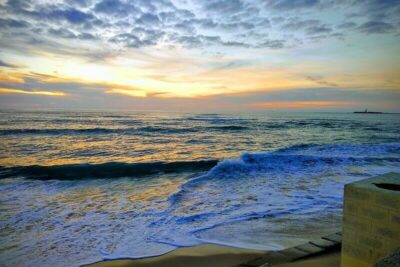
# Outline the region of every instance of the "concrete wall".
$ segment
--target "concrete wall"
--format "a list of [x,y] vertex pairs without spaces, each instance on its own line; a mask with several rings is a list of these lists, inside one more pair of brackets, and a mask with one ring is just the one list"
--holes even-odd
[[377,187],[374,183],[383,183],[400,184],[400,174],[392,173],[375,177],[346,185],[344,195],[343,227],[342,254],[341,267],[357,267],[372,266],[383,257],[392,253],[400,248],[400,191],[394,191]]

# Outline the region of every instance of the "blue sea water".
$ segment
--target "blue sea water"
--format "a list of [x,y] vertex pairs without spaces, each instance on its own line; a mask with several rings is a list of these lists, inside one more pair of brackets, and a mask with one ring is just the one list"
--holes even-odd
[[144,112],[90,112],[40,111],[30,112],[2,111],[0,116],[0,262],[6,266],[76,266],[105,259],[124,257],[134,258],[159,255],[180,247],[211,243],[266,250],[280,249],[298,244],[313,238],[340,230],[343,184],[392,171],[400,172],[400,116],[395,114],[300,113],[262,113],[212,114]]

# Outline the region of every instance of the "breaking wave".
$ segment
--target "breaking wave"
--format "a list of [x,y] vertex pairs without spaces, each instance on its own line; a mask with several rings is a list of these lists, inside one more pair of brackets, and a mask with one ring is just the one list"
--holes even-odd
[[218,161],[216,160],[203,160],[205,161],[179,162],[163,162],[133,163],[111,162],[100,164],[72,164],[49,166],[42,166],[38,165],[13,167],[0,167],[0,178],[11,177],[17,177],[21,176],[25,178],[47,180],[51,179],[64,180],[75,180],[93,178],[109,178],[132,177],[140,177],[160,173],[166,173],[196,171],[206,171],[216,165]]

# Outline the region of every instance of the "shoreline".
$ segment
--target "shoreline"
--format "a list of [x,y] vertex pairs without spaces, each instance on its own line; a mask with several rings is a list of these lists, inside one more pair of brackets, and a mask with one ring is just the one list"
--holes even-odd
[[236,266],[257,267],[266,263],[277,264],[277,266],[340,266],[340,251],[342,236],[340,231],[333,234],[327,235],[315,240],[310,241],[297,246],[277,251],[253,250],[213,244],[204,244],[192,247],[178,248],[163,255],[137,259],[125,259],[105,260],[89,264],[82,266],[91,267],[147,267],[151,266],[156,267],[184,267],[188,266],[195,267],[223,267]]
[[179,248],[162,255],[136,259],[125,259],[105,260],[89,264],[82,266],[89,267],[147,267],[151,266],[158,267],[184,267],[188,266],[195,267],[203,267],[205,266],[210,267],[233,266],[239,265],[265,255],[268,251],[245,249],[221,245],[211,244],[203,244],[198,246]]

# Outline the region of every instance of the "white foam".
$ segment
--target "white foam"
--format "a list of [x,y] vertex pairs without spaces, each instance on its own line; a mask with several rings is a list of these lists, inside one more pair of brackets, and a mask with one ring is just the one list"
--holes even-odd
[[[145,257],[163,254],[178,247],[197,245],[206,242],[258,249],[279,249],[312,236],[312,228],[325,226],[331,229],[337,227],[340,221],[343,184],[390,171],[400,171],[400,144],[378,144],[374,145],[338,145],[297,147],[270,153],[243,154],[240,158],[222,161],[205,175],[188,180],[171,175],[150,179],[132,180],[128,179],[72,181],[31,181],[20,179],[0,179],[0,200],[3,204],[1,228],[9,232],[2,243],[19,248],[15,250],[2,248],[4,252],[0,254],[0,260],[11,265],[28,266],[75,266],[104,259]],[[303,237],[298,227],[304,221]],[[316,218],[325,218],[315,223]],[[279,227],[283,222],[286,228]]]

